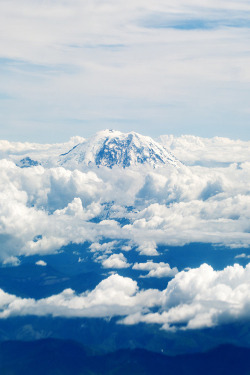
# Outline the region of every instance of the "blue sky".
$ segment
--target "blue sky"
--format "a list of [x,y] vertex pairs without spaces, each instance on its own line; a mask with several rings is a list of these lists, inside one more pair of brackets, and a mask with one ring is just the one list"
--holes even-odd
[[250,139],[250,68],[250,45],[249,41],[250,13],[250,1],[204,1],[188,0],[184,1],[138,0],[124,2],[108,0],[104,3],[97,0],[87,1],[73,0],[57,1],[25,0],[21,2],[14,0],[6,1],[2,0],[0,6],[1,29],[0,41],[0,138],[11,140],[49,142],[63,141],[74,135],[88,136],[103,128],[113,128],[123,131],[133,130],[156,137],[162,134],[191,134],[208,137],[215,135],[234,138]]

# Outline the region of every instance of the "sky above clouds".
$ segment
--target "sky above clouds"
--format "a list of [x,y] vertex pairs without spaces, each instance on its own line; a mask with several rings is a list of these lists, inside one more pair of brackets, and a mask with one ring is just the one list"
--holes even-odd
[[62,142],[74,135],[88,136],[103,128],[113,128],[125,131],[132,130],[155,137],[164,134],[191,134],[208,137],[217,135],[236,139],[249,140],[249,81],[250,45],[249,41],[250,9],[249,1],[179,1],[172,2],[167,0],[145,1],[137,0],[124,2],[109,0],[104,3],[98,0],[86,1],[73,0],[57,1],[40,0],[8,1],[2,0],[0,6],[0,138],[13,141]]

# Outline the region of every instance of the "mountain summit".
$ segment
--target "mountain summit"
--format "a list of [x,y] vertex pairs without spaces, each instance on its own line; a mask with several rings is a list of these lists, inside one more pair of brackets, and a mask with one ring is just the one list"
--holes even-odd
[[66,153],[60,155],[59,164],[66,167],[76,167],[80,165],[93,166],[105,166],[111,168],[117,165],[124,168],[139,165],[146,164],[153,167],[167,165],[172,165],[177,166],[179,163],[177,159],[160,144],[155,141],[150,137],[141,135],[135,132],[125,133],[113,130],[105,130],[99,132],[91,138],[82,143],[78,144]]

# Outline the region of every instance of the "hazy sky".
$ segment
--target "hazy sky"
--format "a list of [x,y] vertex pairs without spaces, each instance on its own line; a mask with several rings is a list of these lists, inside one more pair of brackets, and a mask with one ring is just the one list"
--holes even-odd
[[51,142],[67,140],[72,135],[88,136],[103,128],[113,128],[123,131],[133,130],[156,137],[162,134],[191,134],[209,137],[216,135],[250,140],[250,1],[230,0],[142,0],[125,1],[113,0],[0,0],[0,139]]

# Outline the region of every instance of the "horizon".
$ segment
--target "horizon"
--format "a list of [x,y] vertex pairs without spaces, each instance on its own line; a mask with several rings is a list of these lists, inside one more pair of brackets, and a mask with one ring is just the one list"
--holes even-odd
[[49,145],[66,143],[73,139],[81,138],[87,140],[91,139],[93,137],[97,134],[106,131],[106,130],[118,132],[125,134],[135,133],[144,136],[149,137],[158,142],[159,142],[160,137],[165,136],[172,137],[176,139],[188,137],[192,137],[200,139],[209,140],[215,139],[228,140],[235,142],[239,142],[238,141],[247,143],[250,142],[250,139],[245,139],[235,136],[235,138],[231,137],[221,136],[216,135],[208,137],[209,136],[201,136],[193,134],[184,133],[179,135],[176,135],[172,133],[163,133],[156,136],[153,136],[147,133],[131,130],[121,130],[113,128],[104,128],[93,132],[87,132],[87,134],[73,134],[66,138],[61,139],[60,137],[50,139],[50,137],[46,140],[42,141],[35,137],[34,140],[24,139],[15,138],[15,139],[0,138],[0,142],[18,143],[39,144],[47,144]]

